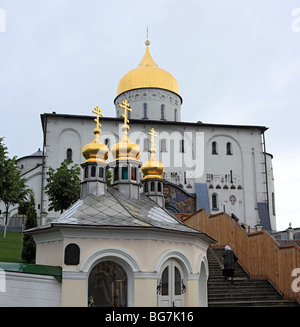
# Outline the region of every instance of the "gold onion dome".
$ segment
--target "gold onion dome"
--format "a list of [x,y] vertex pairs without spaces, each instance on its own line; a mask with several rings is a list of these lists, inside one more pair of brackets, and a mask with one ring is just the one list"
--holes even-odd
[[102,116],[100,107],[96,107],[94,111],[92,112],[97,114],[97,118],[93,120],[95,120],[97,124],[97,126],[94,130],[95,137],[93,141],[82,148],[82,153],[84,157],[87,160],[84,162],[105,162],[108,158],[109,154],[109,150],[107,146],[99,141],[99,136],[101,132],[99,126],[102,126],[99,122],[99,118],[100,114]]
[[157,137],[154,128],[152,128],[149,133],[152,137],[151,141],[152,145],[151,150],[150,148],[151,157],[147,162],[142,165],[141,169],[144,176],[143,180],[144,179],[148,179],[155,178],[163,179],[162,174],[163,176],[164,171],[164,167],[163,163],[156,159],[155,155],[156,151],[154,141],[154,137]]
[[140,156],[140,148],[137,143],[132,143],[129,138],[128,133],[130,129],[129,124],[128,126],[129,121],[127,118],[127,111],[131,111],[131,109],[127,101],[128,100],[124,100],[120,106],[122,108],[124,108],[124,114],[121,116],[124,117],[124,125],[123,123],[122,129],[124,133],[120,142],[116,144],[111,147],[111,152],[114,160],[138,160]]
[[179,88],[177,80],[168,72],[163,69],[159,68],[153,59],[150,53],[149,48],[150,43],[148,40],[145,42],[146,46],[146,51],[144,56],[137,68],[131,70],[122,77],[118,85],[117,92],[117,96],[126,91],[142,88],[158,88],[168,90],[174,92],[180,96],[179,92]]

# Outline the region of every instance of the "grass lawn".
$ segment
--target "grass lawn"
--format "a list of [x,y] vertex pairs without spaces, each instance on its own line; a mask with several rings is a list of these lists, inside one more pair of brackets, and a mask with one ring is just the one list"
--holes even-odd
[[12,232],[7,232],[6,234],[6,238],[3,238],[3,231],[0,231],[0,262],[22,262],[21,258],[21,254],[23,241],[23,235],[22,233]]

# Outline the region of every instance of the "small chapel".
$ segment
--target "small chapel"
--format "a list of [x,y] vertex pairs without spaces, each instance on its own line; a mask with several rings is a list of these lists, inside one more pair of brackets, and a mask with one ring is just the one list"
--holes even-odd
[[[93,141],[83,147],[82,152],[85,160],[82,164],[83,176],[80,199],[55,220],[49,223],[24,232],[33,236],[36,243],[36,265],[62,266],[61,295],[61,306],[129,307],[144,306],[152,307],[163,306],[207,306],[207,289],[208,267],[206,252],[209,244],[216,242],[206,234],[187,226],[164,208],[163,183],[164,164],[156,158],[155,131],[153,127],[149,132],[151,145],[151,158],[146,162],[139,161],[140,151],[138,144],[131,142],[129,136],[130,128],[128,114],[132,109],[126,99],[119,105],[123,110],[124,123],[122,129],[123,134],[120,142],[109,147],[99,141],[101,108],[94,109],[96,126]],[[112,185],[108,187],[106,171],[109,167],[113,170]],[[107,164],[109,153],[114,159]],[[143,176],[140,181],[140,168]]]

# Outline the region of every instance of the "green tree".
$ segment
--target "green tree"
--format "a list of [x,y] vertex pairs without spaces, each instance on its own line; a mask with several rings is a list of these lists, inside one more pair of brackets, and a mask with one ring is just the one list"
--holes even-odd
[[[23,237],[23,245],[22,252],[21,256],[23,261],[26,263],[35,263],[36,247],[36,245],[32,236],[27,234],[26,233]],[[30,199],[27,203],[27,205],[23,205],[23,208],[27,207],[25,229],[29,229],[33,228],[37,226],[37,215],[35,207],[35,202],[33,194],[33,192],[30,192]]]
[[80,173],[80,166],[76,165],[69,167],[70,163],[67,159],[62,162],[60,167],[55,171],[51,166],[46,174],[50,177],[47,178],[47,184],[45,188],[46,193],[49,197],[50,205],[48,210],[60,211],[61,213],[68,208],[79,199],[80,195],[81,186]]
[[[17,165],[17,161],[16,157],[10,158],[7,155],[7,149],[3,142],[3,138],[0,138],[0,200],[4,201],[5,209],[5,220],[4,224],[6,228],[8,220],[9,208],[12,205],[14,205],[24,200],[28,194],[29,190],[26,184],[27,180],[21,177],[21,173],[19,168]],[[3,236],[5,237],[6,232]]]

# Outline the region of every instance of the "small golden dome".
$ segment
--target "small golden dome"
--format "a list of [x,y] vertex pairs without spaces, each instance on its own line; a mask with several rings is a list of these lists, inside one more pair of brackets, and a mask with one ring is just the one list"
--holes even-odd
[[146,43],[146,51],[144,56],[137,68],[133,69],[124,75],[121,79],[118,85],[117,92],[117,96],[126,91],[135,89],[144,88],[159,88],[168,90],[173,92],[179,95],[179,88],[177,80],[168,72],[163,69],[159,68],[153,59],[150,53],[149,48],[150,43],[147,39]]
[[129,126],[125,123],[122,128],[124,134],[120,142],[116,144],[111,147],[111,152],[114,160],[138,160],[140,156],[140,149],[137,143],[132,143],[129,138],[127,133],[129,130]]
[[95,137],[93,141],[82,148],[82,153],[86,160],[85,162],[105,162],[108,158],[109,154],[109,150],[107,146],[99,141],[99,136],[101,132],[100,128],[99,128],[101,125],[99,121],[99,116],[104,116],[101,114],[101,110],[98,105],[92,112],[96,114],[97,118],[93,120],[97,123],[95,130],[94,128],[94,131]]
[[152,152],[151,157],[147,162],[142,165],[141,169],[143,173],[144,177],[143,179],[156,178],[163,179],[162,174],[163,176],[164,171],[164,167],[163,163],[156,159],[154,153],[155,152]]
[[155,136],[156,138],[157,136],[156,132],[153,127],[148,134],[151,135],[151,141],[150,141],[152,145],[150,150],[151,156],[151,157],[147,162],[142,165],[141,169],[145,178],[142,179],[155,178],[163,179],[162,176],[164,172],[164,167],[163,163],[156,159],[155,156],[156,151],[155,147],[156,147],[154,140]]
[[132,110],[127,100],[124,100],[119,106],[124,109],[124,114],[121,115],[124,119],[124,123],[122,127],[124,134],[120,142],[116,144],[111,147],[111,152],[114,159],[115,160],[138,160],[140,156],[140,149],[138,145],[139,144],[133,143],[131,142],[128,136],[128,132],[130,129],[129,124],[128,126],[129,121],[127,117],[127,111],[131,112]]
[[86,145],[82,148],[82,153],[86,160],[85,162],[105,162],[108,158],[109,154],[109,150],[107,146],[104,144],[100,142],[99,137],[100,131],[99,133],[97,127],[94,131],[95,137],[95,139],[90,143]]

